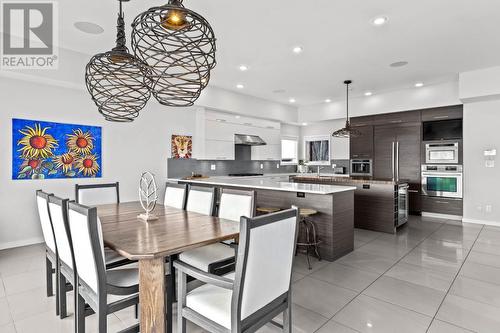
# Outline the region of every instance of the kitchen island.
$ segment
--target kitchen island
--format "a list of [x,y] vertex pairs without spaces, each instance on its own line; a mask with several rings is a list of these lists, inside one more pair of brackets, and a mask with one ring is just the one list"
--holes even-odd
[[313,184],[348,185],[355,186],[354,199],[355,212],[354,215],[354,223],[355,227],[365,229],[395,234],[398,228],[408,221],[408,181],[397,181],[389,179],[381,179],[354,177],[320,176],[308,174],[290,176],[290,181],[298,183]]
[[301,208],[309,208],[319,212],[307,218],[315,224],[317,235],[321,242],[319,248],[322,259],[332,261],[352,251],[354,244],[354,191],[357,187],[338,185],[296,183],[276,180],[268,177],[247,177],[243,178],[229,177],[212,177],[203,179],[169,179],[170,182],[186,183],[198,186],[210,186],[218,188],[248,189],[256,191],[256,207],[274,207],[286,209],[294,205]]

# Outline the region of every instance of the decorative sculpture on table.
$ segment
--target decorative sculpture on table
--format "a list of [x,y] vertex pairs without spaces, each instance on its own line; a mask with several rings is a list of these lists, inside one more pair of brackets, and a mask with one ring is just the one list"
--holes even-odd
[[143,220],[148,221],[158,220],[158,217],[151,213],[155,208],[158,199],[157,186],[155,179],[153,174],[149,172],[144,172],[141,177],[139,188],[139,197],[142,208],[146,211],[137,217]]

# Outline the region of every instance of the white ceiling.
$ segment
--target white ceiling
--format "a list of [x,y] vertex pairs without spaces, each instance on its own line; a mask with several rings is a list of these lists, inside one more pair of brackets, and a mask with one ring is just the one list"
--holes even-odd
[[[338,99],[344,96],[343,79],[354,80],[354,94],[361,94],[367,90],[378,92],[406,88],[421,80],[427,84],[455,80],[459,72],[492,66],[500,64],[500,0],[351,0],[347,1],[327,0],[302,1],[296,0],[184,0],[185,6],[202,14],[212,25],[217,37],[217,56],[218,64],[213,73],[211,84],[228,89],[274,101],[287,103],[290,97],[296,98],[298,105],[321,103],[325,98]],[[107,0],[59,0],[61,46],[90,55],[110,49],[114,43],[117,1]],[[143,10],[168,1],[133,0],[124,4],[128,37],[132,19]],[[90,21],[101,25],[106,31],[100,35],[89,35],[76,30],[72,24],[77,21]],[[389,17],[386,26],[376,27],[370,24],[371,19],[380,15]],[[388,64],[402,60],[409,61],[409,66],[391,69]],[[298,56],[290,51],[296,45],[302,45],[305,51]],[[240,64],[247,64],[251,70],[244,72],[238,70]],[[244,90],[235,89],[237,82],[246,85]],[[272,93],[283,88],[286,93]]]

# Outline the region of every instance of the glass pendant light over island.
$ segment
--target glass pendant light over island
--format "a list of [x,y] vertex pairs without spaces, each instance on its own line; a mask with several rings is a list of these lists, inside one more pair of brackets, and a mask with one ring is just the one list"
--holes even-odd
[[332,134],[333,137],[342,138],[358,137],[362,135],[361,134],[357,129],[351,127],[349,117],[349,86],[352,82],[351,80],[347,80],[343,82],[346,86],[346,111],[347,109],[346,122],[345,127],[334,132]]
[[132,48],[135,55],[146,63],[151,69],[150,77],[152,81],[150,86],[152,94],[161,104],[169,106],[192,106],[199,96],[202,90],[208,85],[210,78],[210,72],[216,65],[215,54],[216,50],[215,37],[213,30],[207,20],[197,13],[184,7],[182,0],[169,0],[168,4],[150,9],[136,17],[132,25]]
[[139,111],[144,108],[150,97],[150,91],[148,87],[151,83],[149,78],[150,70],[146,64],[131,54],[126,46],[126,41],[124,17],[122,9],[122,1],[129,1],[127,0],[120,0],[119,13],[117,23],[117,33],[116,46],[110,51],[94,55],[87,65],[85,75],[86,86],[99,111],[108,121],[123,122],[131,122],[139,115]]

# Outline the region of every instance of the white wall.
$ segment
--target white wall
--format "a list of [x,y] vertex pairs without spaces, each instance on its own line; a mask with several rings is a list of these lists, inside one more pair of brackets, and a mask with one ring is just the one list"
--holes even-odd
[[[434,107],[461,104],[458,93],[458,82],[448,82],[439,84],[431,85],[420,88],[412,88],[382,93],[376,93],[369,97],[358,97],[350,99],[350,116],[357,116],[402,111],[413,110]],[[343,100],[313,105],[299,108],[298,117],[300,122],[310,122],[334,119],[345,118],[346,114],[345,100]]]
[[[495,168],[485,168],[484,150],[495,149],[500,153],[500,133],[499,129],[500,119],[500,67],[494,67],[460,74],[460,97],[464,103],[464,221],[500,225],[500,198],[496,185],[500,183],[500,156],[496,157]],[[487,211],[486,206],[491,206],[491,212]]]
[[[189,108],[175,109],[163,107],[152,102],[135,122],[128,124],[117,124],[104,121],[98,113],[86,91],[46,86],[38,84],[2,78],[0,82],[0,97],[2,104],[0,115],[0,139],[4,143],[0,153],[2,164],[0,171],[0,242],[0,248],[15,246],[40,241],[41,237],[34,196],[37,188],[64,197],[74,198],[74,183],[83,183],[119,181],[122,200],[136,200],[138,179],[143,171],[152,171],[160,184],[166,180],[166,160],[170,155],[170,134],[192,134],[195,113]],[[102,157],[103,179],[58,180],[35,180],[15,181],[11,180],[12,137],[11,121],[13,117],[37,120],[103,126]]]
[[[500,121],[500,100],[494,101],[485,101],[473,103],[468,103],[464,105],[464,213],[464,221],[470,222],[489,223],[500,225],[500,196],[498,190],[498,184],[500,184],[500,155],[496,157],[495,168],[485,168],[484,150],[495,149],[500,153],[500,133],[499,129]],[[492,211],[487,213],[486,209],[486,205],[491,205]]]

